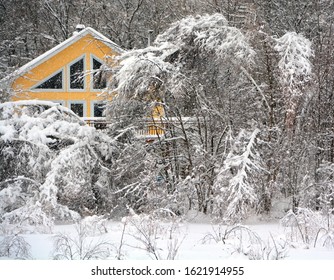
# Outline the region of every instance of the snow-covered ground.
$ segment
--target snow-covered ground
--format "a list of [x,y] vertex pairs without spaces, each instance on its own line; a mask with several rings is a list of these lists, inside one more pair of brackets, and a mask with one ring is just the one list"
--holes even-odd
[[[52,234],[25,234],[21,235],[30,246],[30,257],[35,260],[52,260],[57,255],[59,259],[89,259],[84,254],[97,245],[101,245],[99,249],[101,253],[91,254],[100,259],[147,260],[157,259],[162,260],[170,259],[181,260],[213,260],[224,259],[235,260],[258,259],[265,260],[269,259],[302,260],[308,259],[317,260],[334,260],[334,247],[323,246],[320,234],[314,247],[314,239],[307,244],[300,239],[300,235],[296,229],[283,227],[277,222],[252,222],[247,225],[237,226],[219,226],[203,221],[198,222],[190,221],[159,222],[146,217],[128,218],[121,221],[102,221],[103,223],[92,223],[88,226],[68,225],[55,225]],[[72,249],[72,256],[60,245],[56,251],[56,240],[64,245],[65,243]],[[4,240],[4,236],[0,236],[0,242]],[[1,259],[9,259],[5,257]]]
[[[218,243],[212,240],[204,243],[204,239],[213,231],[212,225],[208,224],[182,224],[180,230],[179,239],[181,243],[178,254],[175,259],[187,260],[194,259],[224,259],[243,258],[247,259],[247,257],[229,248],[224,247],[224,244]],[[300,245],[296,248],[288,248],[286,254],[286,259],[330,259],[334,260],[334,251],[327,248],[321,247],[314,248]],[[32,248],[32,255],[37,259],[49,259],[52,248],[52,235],[31,235],[26,237]],[[153,259],[145,250],[141,249],[143,246],[134,241],[131,237],[127,236],[124,242],[124,259]],[[280,228],[278,224],[259,224],[250,226],[249,228],[259,234],[265,241],[269,238],[271,233],[275,236],[282,235],[284,229]],[[110,233],[103,235],[103,238],[117,245],[120,242],[122,225],[119,223],[110,223]],[[69,231],[73,230],[73,226],[64,226],[57,228],[62,231]]]
[[[47,277],[53,279],[95,279],[97,274],[100,278],[117,279],[180,279],[210,279],[216,277],[236,277],[232,274],[225,272],[234,269],[244,274],[237,276],[252,280],[264,280],[273,276],[278,279],[326,279],[331,272],[334,255],[334,249],[322,246],[323,241],[320,236],[315,248],[312,243],[306,244],[301,241],[296,231],[291,232],[291,228],[284,228],[277,222],[251,222],[247,225],[233,226],[228,227],[215,225],[205,221],[186,221],[171,222],[152,220],[147,216],[124,218],[120,221],[108,221],[104,224],[99,223],[62,225],[54,226],[52,234],[28,234],[20,235],[30,245],[29,250],[31,261],[27,260],[22,261],[7,257],[0,257],[0,276],[9,279],[30,279],[41,280]],[[110,274],[117,270],[128,272],[131,268],[145,274]],[[88,261],[67,261],[67,259],[95,259]],[[3,248],[4,236],[0,236],[0,252]],[[157,271],[171,274],[163,276],[158,276]],[[280,259],[280,261],[268,261],[268,259]],[[153,274],[146,274],[146,270],[152,271]],[[54,261],[55,257],[64,261]],[[257,261],[247,261],[250,259],[257,259]],[[103,272],[96,274],[98,269]],[[210,274],[213,270],[215,275]]]

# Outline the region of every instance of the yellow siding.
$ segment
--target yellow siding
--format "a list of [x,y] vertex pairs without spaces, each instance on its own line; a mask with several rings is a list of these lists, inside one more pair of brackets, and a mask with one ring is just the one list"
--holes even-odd
[[[91,101],[99,100],[98,99],[99,90],[91,90],[91,75],[87,74],[85,78],[85,90],[77,90],[69,89],[69,80],[68,82],[69,72],[68,65],[80,57],[85,56],[85,69],[91,69],[91,54],[102,61],[106,60],[106,56],[112,56],[117,54],[112,49],[102,42],[96,39],[92,35],[88,34],[53,56],[49,57],[40,63],[28,72],[16,79],[12,84],[12,88],[16,94],[13,100],[21,100],[34,99],[59,101],[61,100],[65,102],[65,106],[69,106],[69,101],[71,100],[86,101],[86,117],[92,116],[91,108]],[[35,90],[31,89],[38,83],[62,68],[63,69],[64,77],[63,89],[45,90]]]
[[[92,69],[91,64],[93,56],[111,66],[113,65],[112,57],[118,54],[111,48],[100,40],[95,39],[92,35],[88,34],[83,37],[79,38],[75,41],[75,39],[70,43],[62,46],[56,49],[56,53],[52,54],[48,53],[43,56],[36,59],[36,64],[33,64],[31,69],[15,79],[11,86],[15,93],[12,101],[34,99],[52,101],[62,101],[64,106],[70,108],[70,102],[76,101],[85,103],[85,109],[84,116],[89,117],[93,116],[93,108],[91,108],[92,102],[100,100],[98,96],[101,90],[93,90],[91,86],[91,75],[87,71],[85,77],[85,85],[84,90],[75,90],[69,88],[69,65],[81,58],[84,57],[84,67],[86,71]],[[164,125],[160,118],[164,115],[163,106],[157,105],[152,111],[152,115],[149,117],[142,134],[146,136],[151,135],[155,136],[164,134]],[[34,89],[34,87],[49,78],[61,70],[63,70],[63,89]]]

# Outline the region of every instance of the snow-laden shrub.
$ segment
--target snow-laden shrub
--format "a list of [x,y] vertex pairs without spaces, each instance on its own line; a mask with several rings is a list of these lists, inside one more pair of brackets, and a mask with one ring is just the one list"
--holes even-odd
[[164,260],[162,259],[171,260],[176,259],[181,245],[185,237],[185,236],[180,235],[179,228],[179,220],[177,219],[170,222],[162,223],[160,219],[157,219],[154,214],[152,215],[143,214],[139,215],[133,214],[135,215],[124,217],[122,221],[127,226],[127,234],[133,237],[138,243],[138,249],[144,250],[152,259],[159,260]]
[[308,246],[314,242],[318,233],[319,229],[323,227],[325,220],[323,216],[319,212],[315,212],[307,208],[297,208],[295,213],[290,209],[287,214],[281,219],[281,225],[287,229],[286,234],[287,238],[290,242],[293,247],[300,242]]
[[89,236],[94,236],[104,234],[108,232],[108,229],[107,224],[108,220],[103,216],[99,216],[96,215],[92,216],[88,216],[84,218],[81,222],[83,225]]
[[[44,180],[45,176],[49,169],[53,154],[47,146],[43,144],[31,142],[30,140],[21,138],[21,135],[16,135],[10,139],[8,134],[4,134],[2,139],[0,135],[0,164],[1,168],[0,173],[0,182],[3,182],[7,180],[14,180],[19,177],[24,177],[35,181],[40,184]],[[3,126],[3,130],[7,132],[8,126]],[[1,129],[1,120],[0,122],[0,131]]]
[[113,147],[113,141],[104,133],[86,125],[81,119],[68,109],[51,102],[34,100],[0,103],[0,211],[1,217],[0,222],[13,229],[18,225],[26,230],[48,232],[52,229],[54,220],[76,221],[81,215],[90,215],[105,211],[113,207],[110,202],[111,196],[108,191],[110,167],[112,161]]
[[329,249],[334,249],[334,229],[332,228],[328,229],[324,228],[320,228],[318,231],[314,241],[314,247],[315,247],[319,244],[324,247],[331,248]]
[[3,257],[13,259],[32,259],[31,255],[30,250],[31,247],[29,243],[27,243],[23,237],[18,235],[8,235],[10,236],[5,236],[0,242],[0,258]]
[[42,186],[43,189],[51,187],[54,188],[57,196],[57,202],[68,207],[68,208],[77,212],[84,216],[100,213],[108,211],[112,205],[108,205],[108,200],[110,197],[110,193],[108,193],[108,187],[110,172],[108,169],[103,167],[99,158],[94,151],[90,143],[84,141],[73,144],[69,147],[62,150],[52,163],[50,172],[48,174],[48,179]]
[[0,186],[0,202],[1,200],[0,209],[0,217],[7,212],[10,212],[16,209],[25,205],[29,199],[35,196],[38,191],[39,187],[39,183],[26,177],[20,176],[13,179],[9,179],[2,182]]
[[12,211],[4,214],[2,218],[2,227],[7,228],[11,228],[14,224],[13,230],[19,230],[19,233],[32,233],[36,232],[43,233],[51,233],[53,229],[54,223],[54,218],[48,215],[44,212],[41,204],[37,200],[34,204],[32,201],[28,201],[27,204]]
[[111,173],[113,180],[113,195],[115,198],[115,203],[116,207],[113,212],[122,217],[128,214],[128,209],[131,208],[137,213],[152,213],[154,210],[162,208],[168,204],[168,187],[166,187],[166,181],[161,175],[162,171],[159,166],[159,151],[155,150],[157,154],[156,154],[148,149],[155,149],[154,144],[145,145],[140,141],[135,141],[132,143],[119,144],[120,152],[115,156]]
[[0,231],[4,234],[12,234],[36,232],[48,233],[52,232],[54,218],[50,216],[45,212],[41,203],[39,200],[40,188],[39,184],[35,181],[31,179],[23,177],[17,177],[17,178],[4,181],[1,186],[0,197],[1,204],[0,205]]
[[87,220],[85,221],[81,220],[75,224],[75,233],[57,233],[53,238],[53,259],[58,260],[92,260],[105,259],[111,256],[113,246],[109,241],[102,238],[97,239],[91,236],[92,230]]
[[326,215],[322,212],[316,212],[311,210],[307,208],[298,208],[296,213],[290,210],[281,220],[281,225],[287,229],[286,232],[287,239],[291,246],[297,246],[300,242],[308,247],[313,245],[314,247],[321,246],[333,249],[334,247],[334,242],[333,215],[326,213]]
[[154,219],[152,216],[143,214],[141,215],[136,215],[127,217],[127,224],[131,225],[129,234],[135,238],[140,244],[138,247],[146,251],[152,259],[159,260],[161,259],[160,253],[161,249],[158,243],[159,237],[164,234],[164,230],[160,222]]
[[237,254],[246,256],[249,260],[273,260],[284,259],[287,255],[287,243],[285,239],[280,238],[275,238],[271,235],[271,239],[266,242],[255,232],[248,227],[241,225],[236,225],[232,227],[228,227],[220,224],[216,226],[213,226],[213,230],[209,233],[203,238],[202,242],[205,243],[212,241],[216,242],[222,249],[232,255]]

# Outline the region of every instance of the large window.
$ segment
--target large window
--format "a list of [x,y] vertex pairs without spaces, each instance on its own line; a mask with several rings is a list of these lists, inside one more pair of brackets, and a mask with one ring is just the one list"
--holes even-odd
[[101,68],[102,64],[101,62],[94,58],[92,59],[93,69],[93,89],[101,89],[106,88],[106,79],[103,72]]
[[62,89],[63,87],[63,71],[60,71],[47,79],[39,85],[34,88],[36,89]]
[[83,58],[79,60],[71,65],[70,66],[70,89],[84,89],[84,78],[83,74],[84,70],[84,60]]

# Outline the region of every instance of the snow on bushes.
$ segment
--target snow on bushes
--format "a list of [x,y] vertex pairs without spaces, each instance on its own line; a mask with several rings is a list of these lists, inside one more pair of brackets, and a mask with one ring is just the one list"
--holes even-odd
[[108,240],[100,239],[97,240],[91,237],[91,235],[95,235],[99,229],[102,223],[105,230],[106,230],[104,222],[106,221],[101,217],[93,216],[80,221],[75,224],[75,233],[57,233],[53,238],[53,245],[54,249],[52,254],[54,260],[78,260],[105,259],[111,256],[112,250],[112,244]]
[[281,225],[286,228],[286,234],[291,246],[298,246],[298,243],[302,243],[307,247],[320,245],[324,247],[334,248],[334,238],[333,219],[332,215],[325,216],[320,212],[315,212],[307,208],[302,208],[300,207],[296,209],[296,212],[288,211],[286,215],[281,219]]
[[[0,105],[0,212],[2,225],[6,224],[7,229],[14,225],[20,225],[22,231],[50,231],[55,220],[76,220],[82,215],[98,213],[107,203],[108,196],[105,189],[109,171],[108,166],[111,162],[112,148],[112,140],[100,131],[88,126],[77,116],[71,111],[66,108],[51,102],[33,100],[29,101],[6,102]],[[45,225],[44,229],[36,228]]]
[[17,259],[32,259],[32,257],[30,251],[31,247],[29,243],[28,244],[22,236],[14,235],[9,235],[11,236],[6,236],[0,243],[0,258]]

